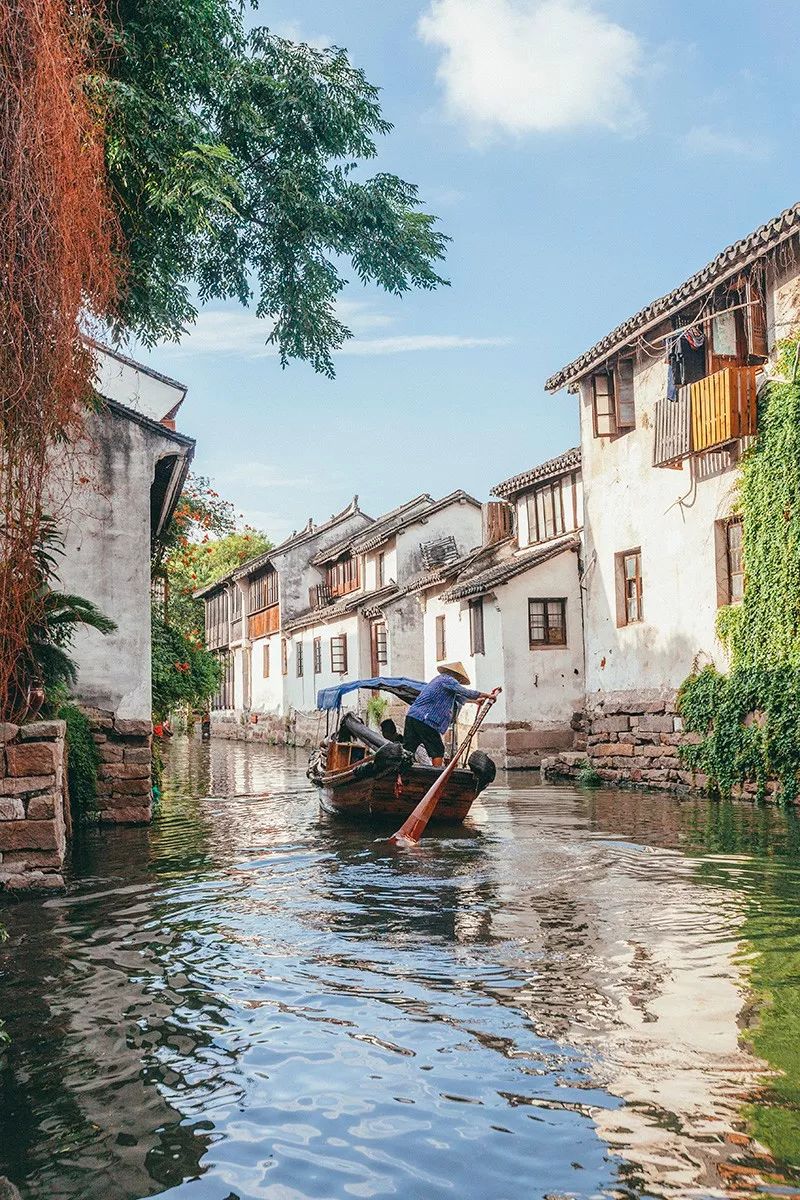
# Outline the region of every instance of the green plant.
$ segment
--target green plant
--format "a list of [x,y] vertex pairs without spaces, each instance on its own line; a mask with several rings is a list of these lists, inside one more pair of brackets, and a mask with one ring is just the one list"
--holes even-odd
[[726,797],[740,784],[755,783],[757,797],[764,797],[769,778],[778,778],[783,802],[796,800],[800,767],[800,381],[798,377],[799,339],[783,342],[778,359],[778,376],[767,385],[760,398],[756,441],[744,457],[736,502],[743,518],[743,556],[747,575],[742,604],[719,610],[717,633],[730,652],[731,670],[726,676],[709,667],[692,674],[679,689],[678,705],[692,742],[679,750],[688,768],[707,774],[711,788]]
[[66,722],[67,769],[70,800],[75,823],[85,823],[98,819],[97,795],[97,777],[100,764],[99,752],[93,738],[87,717],[77,706],[67,701],[58,708],[57,716]]
[[362,164],[378,155],[376,139],[392,128],[381,115],[378,91],[340,48],[318,49],[279,37],[265,28],[247,29],[244,2],[227,0],[119,0],[108,7],[98,49],[103,71],[89,77],[89,85],[106,118],[108,172],[122,230],[129,277],[117,313],[120,331],[136,331],[147,343],[181,336],[197,314],[193,298],[250,301],[255,293],[255,312],[265,319],[265,338],[276,345],[282,362],[297,356],[332,376],[332,353],[350,334],[334,304],[345,283],[342,266],[349,262],[357,279],[399,294],[412,287],[432,288],[443,282],[434,270],[448,240],[434,228],[436,219],[421,211],[416,187],[383,170],[367,178]]
[[376,694],[373,694],[367,703],[366,710],[367,723],[378,729],[382,721],[389,706],[389,702],[386,698]]
[[222,665],[216,656],[196,645],[178,630],[167,624],[157,615],[152,616],[152,708],[154,721],[162,721],[174,710],[180,707],[202,708],[218,688],[222,672]]
[[579,786],[586,788],[596,788],[602,786],[602,780],[600,776],[593,766],[587,760],[580,765],[576,779]]
[[57,576],[58,556],[63,555],[63,541],[53,518],[42,518],[41,537],[35,548],[37,604],[26,629],[25,645],[18,658],[14,675],[12,710],[16,709],[23,717],[29,689],[34,685],[42,685],[46,704],[51,708],[61,702],[68,688],[77,681],[77,670],[70,653],[78,629],[84,627],[92,628],[105,635],[117,629],[115,623],[104,615],[91,601],[79,596],[55,590],[53,586]]

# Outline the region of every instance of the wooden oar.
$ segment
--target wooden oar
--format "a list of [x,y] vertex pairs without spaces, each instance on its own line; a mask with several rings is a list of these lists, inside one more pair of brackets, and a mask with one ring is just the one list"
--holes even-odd
[[441,793],[465,751],[469,746],[501,690],[497,688],[492,696],[482,703],[472,727],[451,760],[397,832],[388,839],[392,844],[405,847],[417,845],[437,806]]

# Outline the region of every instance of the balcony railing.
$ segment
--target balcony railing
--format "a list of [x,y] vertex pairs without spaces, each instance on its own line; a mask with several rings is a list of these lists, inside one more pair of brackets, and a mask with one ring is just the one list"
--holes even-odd
[[676,401],[664,399],[657,402],[655,418],[654,466],[679,466],[686,457],[755,435],[757,414],[756,381],[758,367],[738,366],[727,368],[708,376],[691,385],[679,388]]
[[757,413],[756,384],[757,366],[738,366],[724,369],[698,381],[690,386],[692,422],[692,451],[698,452],[755,434]]
[[664,398],[656,403],[655,423],[654,466],[680,466],[681,461],[691,453],[691,411],[690,388],[681,386],[675,401]]
[[248,633],[251,640],[276,632],[280,626],[280,606],[276,603],[256,613],[250,615],[248,623]]

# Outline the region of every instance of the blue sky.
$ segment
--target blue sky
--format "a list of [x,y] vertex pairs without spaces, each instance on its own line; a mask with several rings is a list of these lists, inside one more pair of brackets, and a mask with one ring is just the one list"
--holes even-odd
[[254,523],[278,539],[313,516],[322,520],[359,492],[363,509],[375,515],[424,490],[439,495],[460,486],[485,499],[492,484],[567,448],[578,440],[575,400],[544,395],[543,380],[643,304],[670,289],[730,243],[800,198],[796,160],[800,104],[796,82],[800,5],[794,0],[394,0],[272,0],[262,3],[257,22],[303,40],[342,45],[382,90],[384,113],[395,125],[375,163],[419,184],[428,211],[436,212],[452,241],[445,270],[452,287],[397,300],[354,282],[343,294],[343,310],[356,338],[337,358],[337,380],[330,382],[299,362],[284,371],[263,346],[265,331],[249,312],[211,305],[181,346],[131,352],[190,385],[180,425],[199,440],[195,465]]

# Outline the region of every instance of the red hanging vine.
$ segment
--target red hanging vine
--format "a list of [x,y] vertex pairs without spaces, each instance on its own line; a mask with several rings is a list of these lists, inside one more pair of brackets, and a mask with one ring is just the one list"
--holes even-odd
[[79,429],[91,382],[92,363],[80,339],[80,322],[85,315],[105,316],[112,307],[117,285],[117,229],[106,186],[101,115],[92,108],[82,86],[89,64],[90,32],[97,17],[92,0],[0,0],[0,399],[0,717],[19,716],[27,701],[27,685],[20,670],[28,628],[37,615],[39,574],[37,555],[47,503],[47,474],[60,444],[65,450]]

